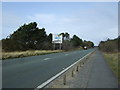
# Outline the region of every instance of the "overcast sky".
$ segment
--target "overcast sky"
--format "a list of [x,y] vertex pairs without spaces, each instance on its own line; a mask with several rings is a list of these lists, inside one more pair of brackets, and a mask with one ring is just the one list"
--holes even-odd
[[71,36],[71,37],[75,34],[84,40],[90,40],[94,42],[96,46],[97,45],[98,45],[101,40],[105,40],[108,38],[112,39],[117,37],[118,35],[118,3],[116,2],[34,2],[36,3],[30,2],[15,2],[17,3],[11,2],[3,2],[2,5],[2,10],[3,20],[2,24],[3,24],[2,30],[3,30],[2,34],[2,38],[5,38],[11,34],[15,31],[22,25],[25,23],[36,22],[38,23],[38,27],[40,28],[44,27],[46,30],[47,34],[51,33],[55,34],[63,32],[68,32]]

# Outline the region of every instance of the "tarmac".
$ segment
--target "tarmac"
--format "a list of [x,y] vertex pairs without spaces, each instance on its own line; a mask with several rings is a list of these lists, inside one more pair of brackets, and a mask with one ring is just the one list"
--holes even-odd
[[[79,70],[74,76],[74,77],[68,79],[66,83],[66,85],[60,84],[59,82],[57,83],[59,84],[55,83],[52,88],[87,88],[85,89],[90,88],[111,88],[115,90],[115,88],[118,89],[118,80],[117,78],[108,65],[104,58],[102,54],[99,50],[96,50],[89,58],[86,62]],[[62,79],[61,80],[62,82]]]
[[71,81],[69,81],[69,84],[70,88],[118,88],[118,80],[115,75],[111,70],[107,63],[103,57],[100,51],[97,50],[89,59],[81,69]]

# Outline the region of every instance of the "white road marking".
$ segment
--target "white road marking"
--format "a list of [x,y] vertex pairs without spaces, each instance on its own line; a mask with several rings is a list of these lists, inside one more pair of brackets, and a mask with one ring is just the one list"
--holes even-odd
[[57,78],[64,73],[69,69],[79,62],[83,59],[90,55],[90,54],[94,52],[93,50],[92,52],[91,52],[84,56],[80,59],[74,63],[72,64],[68,67],[63,70],[54,76],[43,83],[35,88],[34,90],[39,90],[39,89],[44,87],[51,82]]
[[48,60],[52,58],[46,58],[42,60]]
[[70,54],[65,54],[65,56],[66,56]]

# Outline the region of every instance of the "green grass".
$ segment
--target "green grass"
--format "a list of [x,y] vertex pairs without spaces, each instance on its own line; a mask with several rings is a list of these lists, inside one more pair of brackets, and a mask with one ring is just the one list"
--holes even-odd
[[120,62],[120,61],[117,60],[119,60],[118,57],[119,54],[120,56],[120,53],[103,53],[103,54],[105,58],[105,59],[110,67],[117,77],[120,84],[120,73],[117,72],[120,70],[120,66],[118,66],[118,62],[119,62]]
[[2,60],[13,58],[17,58],[31,56],[41,55],[53,53],[63,52],[63,50],[29,50],[27,51],[23,51],[17,52],[19,51],[13,52],[2,52]]

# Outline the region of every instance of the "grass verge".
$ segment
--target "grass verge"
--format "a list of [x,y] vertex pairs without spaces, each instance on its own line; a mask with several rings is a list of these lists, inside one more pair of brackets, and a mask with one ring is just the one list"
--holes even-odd
[[4,60],[12,58],[18,58],[30,56],[42,55],[47,54],[54,53],[63,52],[63,50],[30,50],[26,51],[22,51],[18,52],[19,51],[13,52],[2,52],[2,60]]
[[32,56],[42,55],[54,53],[65,52],[67,52],[77,50],[84,50],[80,47],[78,48],[67,50],[31,50],[23,51],[9,52],[2,52],[2,54],[1,53],[0,55],[2,55],[2,61],[3,60],[15,58],[19,58],[23,57]]
[[120,61],[118,61],[120,59],[118,59],[120,54],[120,53],[103,53],[103,54],[105,58],[105,59],[110,67],[117,77],[120,84],[120,73],[118,72],[120,69],[120,65],[118,65],[118,62],[119,62],[120,62]]

